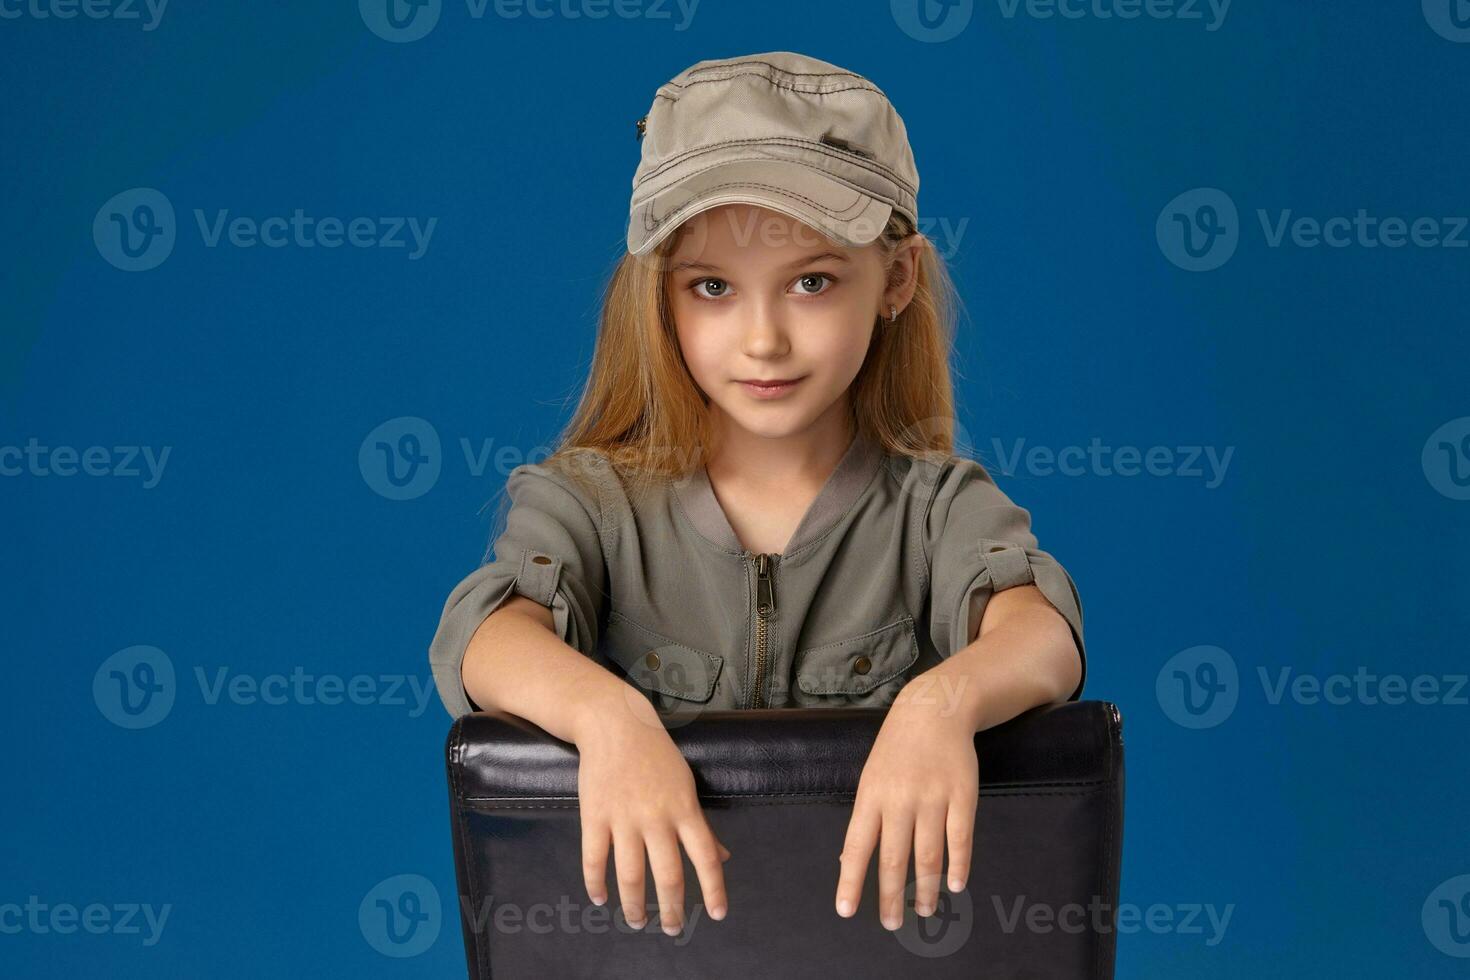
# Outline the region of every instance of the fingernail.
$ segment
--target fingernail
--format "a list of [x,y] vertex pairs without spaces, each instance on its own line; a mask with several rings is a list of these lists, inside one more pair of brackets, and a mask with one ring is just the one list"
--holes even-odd
[[916,904],[915,908],[918,915],[923,916],[927,916],[933,913],[933,907],[927,904]]
[[883,926],[891,931],[897,930],[901,924],[901,920],[890,914],[885,914],[882,919]]
[[951,892],[960,892],[964,887],[964,882],[960,879],[951,877],[948,882],[948,886]]
[[726,907],[723,905],[717,905],[710,907],[709,911],[712,918],[716,920],[722,920],[726,914]]
[[837,902],[837,909],[839,916],[848,917],[853,914],[853,905],[850,899],[844,898]]
[[678,935],[681,927],[677,924],[665,923],[662,928],[666,935],[673,936]]

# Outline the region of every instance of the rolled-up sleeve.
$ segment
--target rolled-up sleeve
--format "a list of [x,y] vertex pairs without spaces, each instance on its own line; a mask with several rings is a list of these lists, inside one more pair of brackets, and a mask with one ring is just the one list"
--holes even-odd
[[601,534],[601,509],[595,482],[583,487],[560,469],[543,463],[519,465],[507,478],[506,491],[510,501],[505,528],[492,547],[493,559],[463,579],[449,595],[430,646],[430,663],[439,695],[450,715],[456,717],[477,710],[464,688],[461,671],[467,645],[483,621],[515,594],[527,597],[551,609],[557,635],[572,647],[591,657],[596,649],[606,586],[606,573]]
[[980,622],[991,594],[1019,585],[1034,584],[1069,625],[1082,661],[1078,686],[1068,700],[1080,699],[1087,672],[1080,598],[1070,574],[1048,553],[1041,550],[1031,529],[1030,512],[1011,501],[979,462],[957,456],[940,467],[925,529],[930,565],[931,637],[944,658],[969,645],[972,627]]

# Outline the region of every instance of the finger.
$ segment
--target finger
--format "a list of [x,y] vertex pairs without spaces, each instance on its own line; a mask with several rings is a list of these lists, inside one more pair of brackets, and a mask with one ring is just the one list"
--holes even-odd
[[941,804],[922,809],[916,817],[914,834],[915,906],[916,915],[925,916],[933,914],[938,904],[945,840],[947,807]]
[[604,824],[597,823],[589,824],[584,821],[581,834],[584,883],[589,897],[594,904],[601,906],[606,902],[606,867],[611,836],[610,829]]
[[729,852],[717,841],[706,821],[702,820],[684,825],[680,831],[680,838],[696,871],[704,903],[712,919],[721,920],[726,914],[728,901],[723,876],[722,861],[729,857]]
[[978,794],[973,790],[960,799],[951,801],[946,817],[946,829],[949,857],[948,877],[950,892],[962,891],[967,883],[972,860],[972,853]]
[[661,926],[666,935],[676,935],[681,931],[683,923],[684,888],[682,860],[676,835],[670,827],[649,832],[645,840],[658,898]]
[[891,808],[885,811],[882,818],[878,865],[879,887],[879,910],[884,928],[896,931],[903,923],[904,893],[914,830],[914,814],[911,810]]
[[836,898],[837,913],[843,917],[851,917],[858,909],[868,866],[881,829],[881,813],[869,805],[861,798],[855,802],[840,858],[840,872]]
[[616,827],[613,832],[614,848],[614,862],[624,917],[634,928],[642,928],[647,922],[644,898],[644,870],[645,858],[642,838],[635,827]]

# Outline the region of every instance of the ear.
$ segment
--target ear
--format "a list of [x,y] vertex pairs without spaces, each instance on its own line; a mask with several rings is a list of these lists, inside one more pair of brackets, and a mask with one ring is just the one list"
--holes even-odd
[[881,313],[885,316],[890,305],[902,312],[913,298],[917,288],[917,273],[919,256],[925,244],[922,235],[917,232],[908,236],[899,243],[894,254],[893,263],[889,276],[889,285],[883,295]]

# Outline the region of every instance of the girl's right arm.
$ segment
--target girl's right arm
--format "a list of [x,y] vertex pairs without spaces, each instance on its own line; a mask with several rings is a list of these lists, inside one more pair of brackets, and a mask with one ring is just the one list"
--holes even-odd
[[722,920],[727,904],[722,865],[731,853],[717,840],[698,801],[692,772],[645,695],[565,642],[556,633],[551,609],[519,594],[510,598],[482,622],[466,647],[461,672],[466,694],[481,709],[503,711],[530,721],[557,738],[576,745],[580,756],[578,783],[584,884],[593,903],[604,904],[609,844],[615,850],[621,905],[630,925],[645,925],[645,856],[652,867],[663,930],[676,935],[683,926],[684,887],[681,842],[695,868],[710,916]]

